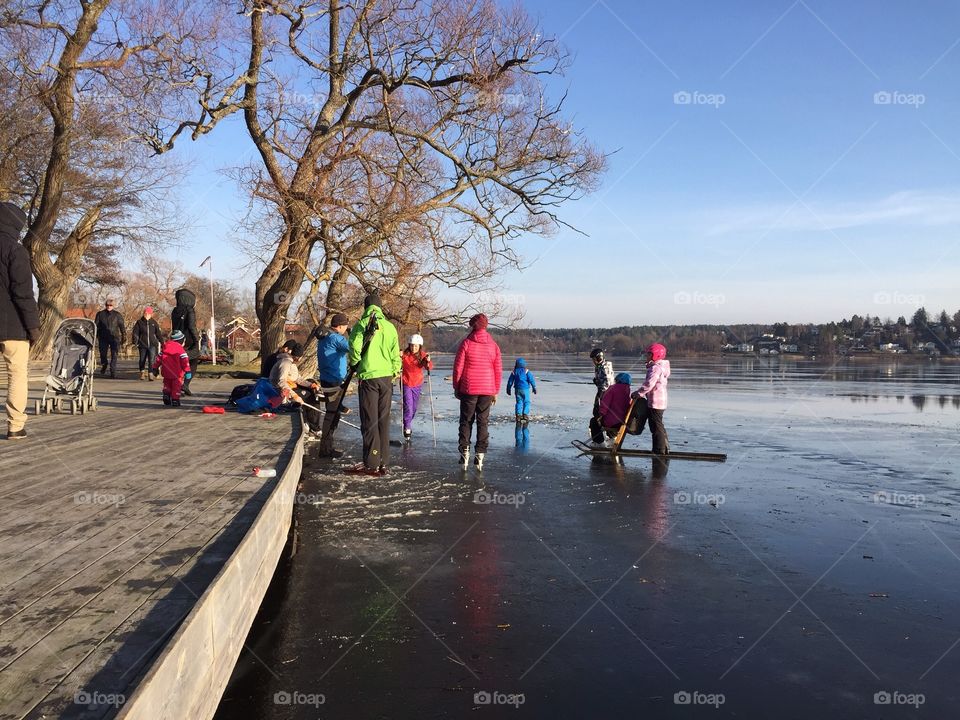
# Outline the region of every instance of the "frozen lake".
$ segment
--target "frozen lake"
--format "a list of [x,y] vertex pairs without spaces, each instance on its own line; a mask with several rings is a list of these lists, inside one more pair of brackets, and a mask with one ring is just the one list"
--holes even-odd
[[[728,453],[726,464],[628,459],[621,464],[578,456],[569,440],[584,437],[593,391],[587,358],[529,357],[539,384],[528,435],[516,434],[511,397],[499,396],[482,490],[472,469],[464,475],[456,466],[456,404],[447,381],[449,358],[432,375],[438,439],[434,449],[429,398],[424,394],[412,444],[396,451],[390,478],[344,476],[335,464],[318,461],[304,483],[299,512],[301,551],[278,576],[221,708],[221,718],[461,717],[471,712],[549,717],[675,717],[690,711],[737,718],[882,717],[949,716],[960,699],[954,681],[960,667],[960,542],[957,481],[960,413],[960,365],[851,359],[837,365],[779,358],[673,359],[667,426],[673,449]],[[642,380],[643,366],[614,358],[615,368]],[[341,425],[343,447],[356,454],[358,433]],[[647,434],[627,442],[648,449]]]

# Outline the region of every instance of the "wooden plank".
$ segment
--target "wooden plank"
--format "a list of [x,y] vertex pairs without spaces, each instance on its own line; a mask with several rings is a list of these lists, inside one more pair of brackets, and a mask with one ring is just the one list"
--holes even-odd
[[636,449],[594,448],[579,440],[574,440],[571,444],[583,453],[595,456],[606,456],[615,457],[619,456],[630,457],[647,457],[668,460],[674,459],[683,460],[695,460],[715,462],[726,462],[727,454],[715,453],[702,453],[672,450],[666,454],[657,453]]
[[[268,512],[271,542],[259,546],[259,557],[217,601],[252,604],[251,612],[238,612],[239,626],[218,615],[220,646],[214,644],[214,624],[207,624],[208,648],[196,643],[183,658],[197,678],[209,671],[202,701],[215,707],[260,601],[249,592],[248,583],[266,589],[286,537],[302,455],[299,434],[292,436],[289,416],[270,421],[236,415],[206,416],[198,412],[200,405],[222,400],[235,382],[202,380],[194,385],[211,390],[175,410],[158,403],[159,383],[97,380],[94,387],[102,410],[82,416],[30,416],[27,440],[5,446],[0,458],[0,498],[5,499],[0,528],[5,538],[0,557],[0,718],[51,717],[64,712],[91,718],[115,714],[116,707],[78,707],[73,703],[76,691],[95,690],[101,697],[122,693],[127,699],[163,648],[255,526],[266,501],[275,496],[280,481],[252,478],[251,466],[291,463],[281,477],[291,486],[286,519]],[[117,508],[75,502],[78,491],[122,495],[125,503]],[[212,702],[209,693],[219,687]]]

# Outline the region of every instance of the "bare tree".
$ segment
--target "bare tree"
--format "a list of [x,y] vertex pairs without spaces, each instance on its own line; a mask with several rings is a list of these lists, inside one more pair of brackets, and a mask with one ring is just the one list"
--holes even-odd
[[25,242],[39,286],[42,340],[34,346],[35,355],[45,351],[68,302],[70,290],[81,275],[102,284],[116,280],[115,250],[123,244],[168,239],[172,227],[163,221],[169,202],[164,196],[179,175],[171,162],[157,162],[138,139],[142,134],[144,108],[179,90],[182,55],[199,43],[204,31],[184,0],[23,0],[7,4],[0,14],[3,72],[0,82],[2,94],[16,93],[16,124],[5,133],[0,129],[0,172],[5,192],[28,210],[29,222]]
[[271,350],[283,340],[285,318],[306,277],[325,294],[324,310],[346,309],[351,282],[368,289],[386,282],[410,301],[424,282],[474,289],[488,285],[501,267],[520,263],[513,244],[522,233],[550,233],[563,224],[556,212],[561,204],[595,188],[606,161],[562,115],[562,103],[548,100],[543,80],[563,71],[568,57],[520,8],[504,9],[493,0],[456,0],[446,3],[423,3],[410,0],[304,0],[246,0],[242,6],[248,20],[246,68],[232,78],[217,81],[207,72],[198,116],[153,139],[156,151],[164,152],[185,132],[197,138],[230,112],[241,111],[258,161],[238,172],[253,199],[278,217],[273,243],[255,248],[265,264],[255,287],[263,351]]

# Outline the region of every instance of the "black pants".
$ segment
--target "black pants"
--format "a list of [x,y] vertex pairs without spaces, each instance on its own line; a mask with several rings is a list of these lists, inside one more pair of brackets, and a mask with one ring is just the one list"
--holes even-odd
[[393,385],[391,376],[364,380],[359,382],[359,404],[364,463],[368,469],[374,470],[389,461],[390,414]]
[[[303,418],[309,432],[315,431],[321,427],[321,413],[317,410],[302,405],[301,409]],[[301,398],[307,403],[316,407],[319,402],[315,394],[310,388],[300,387],[292,388],[292,392],[296,393]]]
[[[191,375],[195,374],[198,362],[199,356],[193,357],[188,357]],[[183,387],[182,389],[184,393],[189,395],[192,394],[189,387],[191,382],[192,377],[191,379],[185,379],[183,383]]]
[[460,401],[459,449],[462,453],[469,448],[473,425],[476,420],[477,432],[475,448],[476,453],[486,453],[489,443],[489,435],[488,426],[490,411],[492,406],[493,396],[485,395],[462,395]]
[[141,372],[145,371],[150,371],[158,353],[157,346],[153,345],[148,347],[138,346],[139,354],[139,369]]
[[[111,375],[115,374],[116,370],[117,357],[119,352],[119,341],[115,339],[102,337],[98,340],[101,363],[101,367],[105,369],[109,366]],[[109,351],[109,364],[108,361],[108,349]]]
[[663,414],[665,410],[650,408],[646,399],[641,397],[635,401],[633,413],[639,422],[639,428],[635,434],[642,434],[645,424],[649,424],[652,440],[652,452],[664,454],[669,452],[669,440],[663,422]]
[[600,417],[600,402],[602,394],[598,389],[593,406],[592,417],[589,424],[591,438],[594,443],[602,443],[604,439],[604,431]]
[[322,429],[322,438],[318,452],[322,454],[330,452],[333,448],[333,438],[339,423],[340,417],[338,411],[343,394],[343,388],[339,385],[325,385],[321,385],[322,392],[325,397],[325,414]]

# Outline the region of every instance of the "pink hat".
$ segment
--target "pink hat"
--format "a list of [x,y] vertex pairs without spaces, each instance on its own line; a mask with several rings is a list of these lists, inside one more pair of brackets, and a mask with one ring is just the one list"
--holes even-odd
[[665,359],[667,354],[667,350],[665,346],[659,343],[655,343],[650,345],[647,351],[651,354],[653,362]]
[[149,313],[153,313],[153,308],[150,306],[146,306],[143,311],[145,315],[146,314]]

